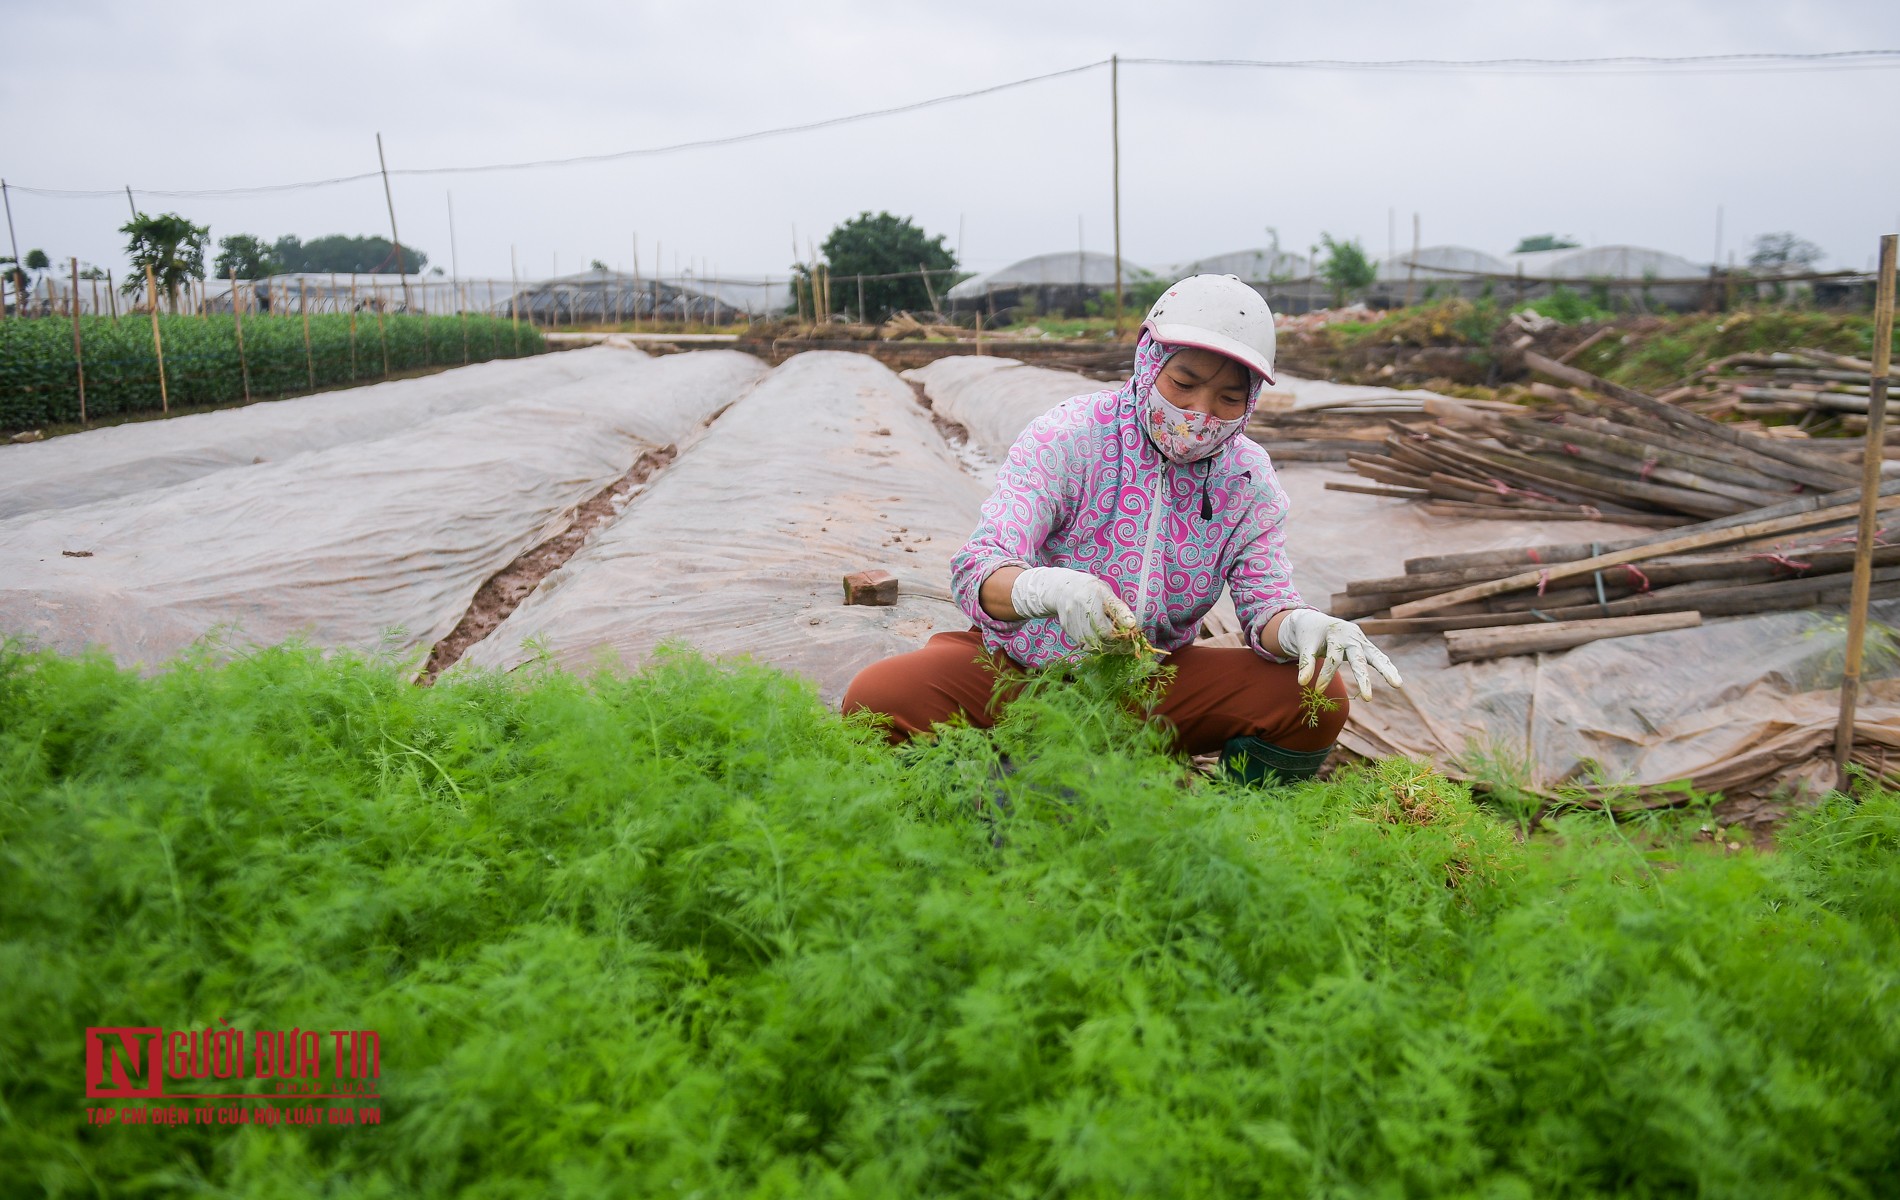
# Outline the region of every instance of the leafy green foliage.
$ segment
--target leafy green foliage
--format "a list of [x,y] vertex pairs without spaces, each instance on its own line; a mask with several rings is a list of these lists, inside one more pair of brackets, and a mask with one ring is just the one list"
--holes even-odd
[[[950,728],[933,744],[895,753],[783,675],[672,656],[639,676],[474,678],[416,690],[393,667],[282,647],[216,665],[208,653],[147,679],[99,660],[10,655],[0,662],[0,949],[0,1153],[19,1190],[48,1195],[666,1195],[1781,1196],[1886,1194],[1898,1176],[1900,1028],[1892,1018],[1900,907],[1900,800],[1882,794],[1802,815],[1776,855],[1635,843],[1598,813],[1557,817],[1555,838],[1523,840],[1446,781],[1403,761],[1269,793],[1185,777],[1154,731],[1121,712],[1136,664],[1128,657],[1032,685],[993,733]],[[87,1023],[203,1028],[222,1017],[238,1028],[372,1028],[382,1035],[384,1129],[86,1128],[77,1084]]]
[[1759,270],[1793,270],[1798,271],[1810,269],[1825,257],[1825,252],[1815,244],[1792,233],[1784,231],[1760,235],[1754,241],[1748,260],[1749,267]]
[[50,268],[50,260],[44,249],[30,249],[25,256],[24,266],[33,270],[45,270]]
[[219,242],[219,253],[214,263],[214,269],[219,277],[228,277],[234,272],[241,279],[257,279],[277,273],[281,268],[270,247],[259,238],[248,234],[237,234],[221,238]]
[[188,279],[204,277],[204,254],[209,236],[209,227],[196,225],[176,213],[153,215],[139,213],[119,230],[128,236],[126,252],[132,266],[121,286],[121,293],[128,295],[142,293],[146,286],[145,268],[150,267],[159,290],[176,305],[177,291]]
[[1336,304],[1343,305],[1351,294],[1371,284],[1376,277],[1376,268],[1356,239],[1337,241],[1328,233],[1322,233],[1322,243],[1328,255],[1320,267],[1320,274],[1333,289]]
[[376,236],[348,236],[326,235],[304,243],[294,235],[281,236],[272,245],[270,253],[285,272],[348,273],[393,273],[418,274],[428,265],[429,255],[405,243],[399,259],[392,241]]
[[1562,237],[1553,234],[1525,235],[1511,253],[1528,253],[1580,247],[1580,243],[1566,236]]
[[[1577,365],[1631,387],[1659,389],[1673,385],[1703,363],[1735,353],[1784,351],[1806,347],[1866,358],[1872,351],[1872,322],[1869,314],[1802,311],[1788,308],[1768,307],[1718,315],[1696,315],[1648,321],[1627,335],[1605,339],[1578,356]],[[1894,347],[1900,352],[1900,329],[1895,330]]]
[[1521,307],[1566,324],[1611,319],[1615,314],[1597,304],[1591,299],[1560,284],[1556,284],[1548,296],[1525,303]]
[[[899,275],[892,279],[867,279],[864,283],[864,301],[867,319],[877,323],[898,310],[931,311],[931,289],[940,297],[955,281],[956,255],[944,243],[944,235],[929,236],[908,218],[900,218],[888,212],[871,213],[866,211],[834,228],[820,247],[830,272],[834,308],[857,309],[856,275]],[[809,290],[808,267],[795,264],[794,268]],[[929,289],[917,272],[921,269],[932,272]]]
[[[69,320],[19,320],[0,322],[0,429],[24,429],[78,421],[78,392]],[[88,415],[93,418],[160,409],[160,390],[149,318],[114,320],[108,317],[81,316]],[[538,330],[514,327],[506,318],[394,315],[383,318],[391,372],[464,361],[464,334],[471,362],[537,353],[546,348]],[[170,398],[173,405],[208,405],[240,400],[244,394],[233,316],[163,316],[159,318]],[[353,354],[350,316],[346,313],[310,316],[311,362],[318,388],[382,377],[383,347],[374,313],[356,313]],[[246,315],[243,320],[244,349],[254,397],[309,389],[302,317]]]

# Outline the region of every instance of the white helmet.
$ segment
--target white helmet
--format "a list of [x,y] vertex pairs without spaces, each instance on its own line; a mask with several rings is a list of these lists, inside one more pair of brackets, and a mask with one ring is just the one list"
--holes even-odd
[[1176,282],[1156,301],[1145,318],[1144,327],[1162,343],[1202,348],[1238,361],[1272,385],[1276,342],[1274,317],[1265,299],[1235,275],[1200,274]]

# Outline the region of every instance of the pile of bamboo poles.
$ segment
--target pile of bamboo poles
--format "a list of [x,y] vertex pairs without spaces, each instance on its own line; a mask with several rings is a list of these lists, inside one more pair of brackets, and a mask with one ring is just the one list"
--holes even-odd
[[[1377,453],[1394,423],[1411,427],[1434,420],[1424,399],[1400,396],[1337,400],[1295,409],[1290,394],[1265,392],[1246,428],[1248,436],[1266,448],[1275,461],[1324,461],[1347,462],[1354,457]],[[1517,410],[1515,405],[1491,404],[1491,408]]]
[[1530,352],[1525,361],[1536,371],[1599,397],[1543,386],[1535,390],[1557,408],[1514,413],[1474,409],[1453,401],[1430,407],[1442,419],[1432,425],[1396,426],[1376,451],[1349,457],[1349,462],[1371,485],[1329,483],[1330,488],[1420,500],[1436,514],[1483,518],[1606,520],[1658,528],[1748,512],[1800,494],[1841,489],[1858,478],[1853,465],[1800,439],[1742,430]]
[[1798,417],[1812,425],[1831,414],[1864,414],[1868,412],[1872,365],[1869,361],[1812,349],[1801,349],[1788,352],[1735,354],[1711,362],[1701,370],[1692,403],[1697,410],[1709,416]]
[[[1689,526],[1612,542],[1586,542],[1413,558],[1402,576],[1353,582],[1333,597],[1332,611],[1374,634],[1445,633],[1454,661],[1563,648],[1589,641],[1695,623],[1680,615],[1719,616],[1805,608],[1847,602],[1854,564],[1859,487],[1803,497]],[[1900,520],[1877,530],[1872,555],[1874,598],[1900,597]],[[1900,509],[1900,478],[1880,487],[1879,509]]]

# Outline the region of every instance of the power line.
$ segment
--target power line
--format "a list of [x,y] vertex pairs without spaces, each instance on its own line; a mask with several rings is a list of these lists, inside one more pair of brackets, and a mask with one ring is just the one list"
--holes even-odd
[[[1699,74],[1900,68],[1900,49],[1878,49],[1802,53],[1790,52],[1552,58],[1431,59],[1352,60],[1347,59],[1255,60],[1251,59],[1121,58],[1124,65],[1208,68],[1244,68],[1272,70],[1425,73]],[[1092,71],[1110,65],[1106,58],[1050,72],[914,102],[819,120],[705,139],[585,155],[494,163],[394,169],[388,175],[429,176],[540,169],[644,158],[783,137],[919,111]],[[263,194],[333,187],[378,178],[381,172],[368,172],[296,182],[217,189],[135,189],[145,195],[169,198],[206,198]],[[121,189],[61,189],[12,184],[14,190],[50,198],[81,199],[117,196]]]
[[1273,60],[1125,57],[1121,63],[1143,65],[1329,71],[1382,71],[1432,73],[1643,73],[1647,74],[1745,72],[1799,69],[1888,68],[1900,66],[1900,49],[1805,52],[1732,53],[1670,56],[1615,56],[1555,58],[1425,59],[1360,60],[1336,59]]
[[[980,88],[895,106],[804,123],[666,145],[568,157],[473,165],[391,169],[390,175],[421,176],[521,170],[605,162],[662,155],[696,149],[713,148],[797,134],[936,107],[1077,74],[1108,65],[1107,59]],[[326,187],[377,178],[380,172],[365,173],[302,182],[239,188],[183,190],[136,189],[144,194],[175,198],[228,196]],[[41,195],[78,199],[118,194],[118,190],[46,189],[14,185],[15,189]]]

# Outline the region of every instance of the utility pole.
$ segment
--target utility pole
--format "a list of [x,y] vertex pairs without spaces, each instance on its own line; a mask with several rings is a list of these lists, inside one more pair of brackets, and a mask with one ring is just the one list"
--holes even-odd
[[1124,324],[1122,285],[1123,280],[1120,195],[1119,190],[1119,111],[1118,54],[1111,54],[1111,131],[1112,147],[1114,244],[1115,266],[1115,332],[1118,338],[1123,334]]
[[380,168],[385,189],[386,201],[392,226],[392,241],[398,269],[401,274],[405,312],[410,309],[410,296],[408,283],[399,235],[397,231],[393,200],[380,131],[376,135]]
[[[4,203],[10,241],[13,254],[13,269],[11,273],[16,281],[22,277],[24,269],[20,256],[10,205],[10,199],[4,179],[0,179],[0,200]],[[24,288],[16,284],[16,291],[22,299],[16,309],[16,316],[25,317]],[[4,292],[4,283],[0,281],[0,293]]]
[[136,221],[139,215],[137,210],[132,191],[128,185],[126,185],[126,192],[128,200],[128,205],[131,211],[132,220]]

